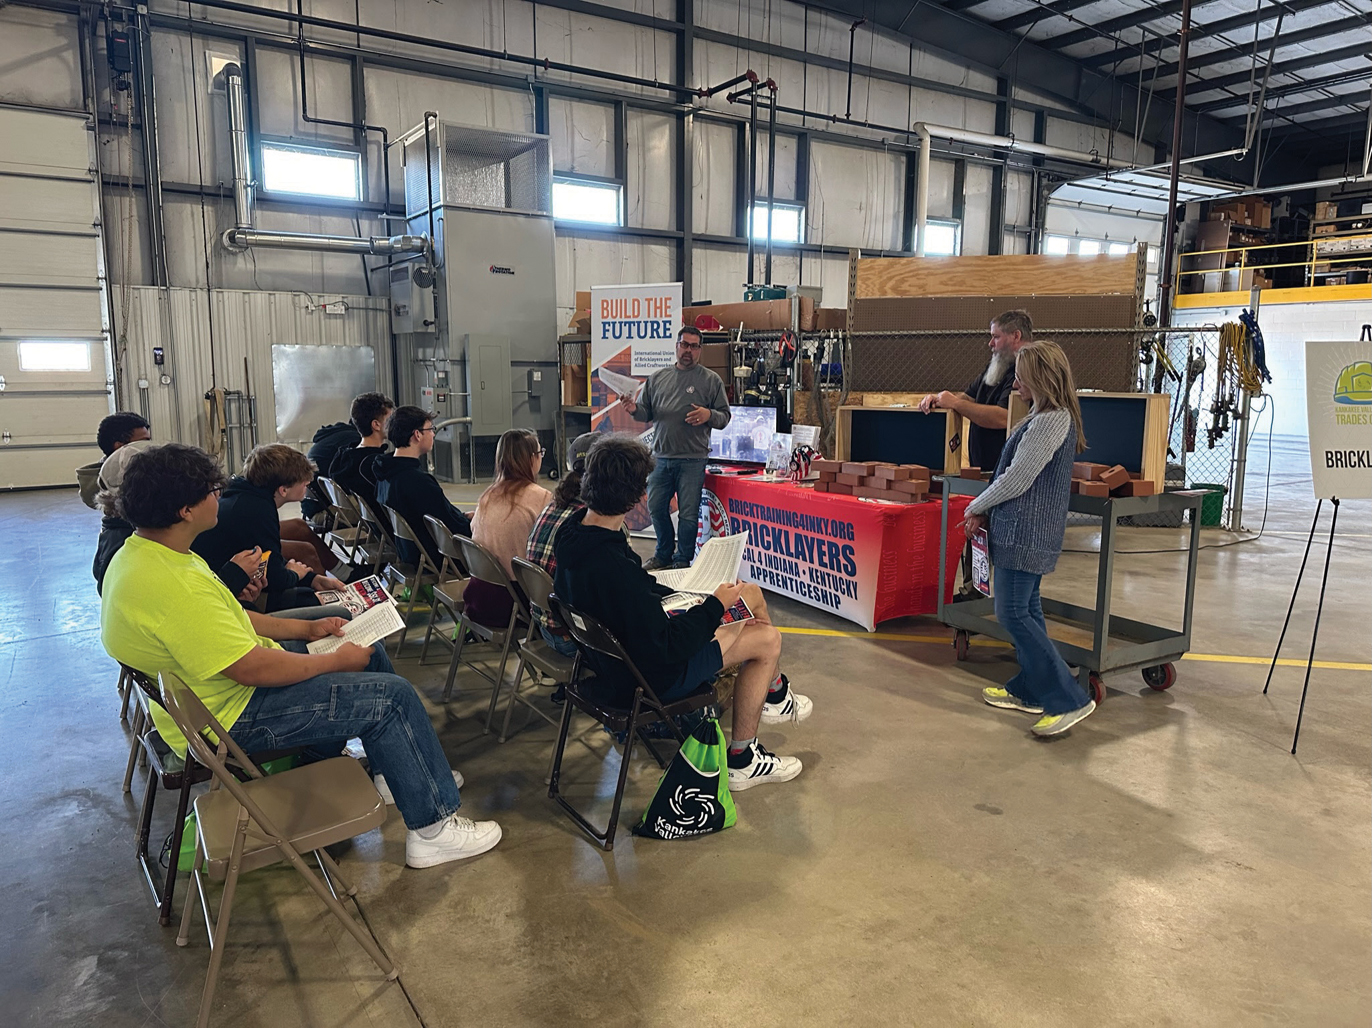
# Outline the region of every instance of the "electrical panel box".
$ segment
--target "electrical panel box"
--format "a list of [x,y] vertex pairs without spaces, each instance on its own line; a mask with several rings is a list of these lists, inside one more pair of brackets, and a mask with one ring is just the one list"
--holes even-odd
[[420,284],[424,279],[425,265],[414,262],[390,268],[390,299],[392,331],[396,334],[431,333],[436,332],[436,321],[434,311],[434,299],[431,276],[427,284]]
[[468,334],[463,337],[468,375],[468,389],[473,432],[477,437],[499,435],[512,428],[512,371],[510,338],[502,336]]

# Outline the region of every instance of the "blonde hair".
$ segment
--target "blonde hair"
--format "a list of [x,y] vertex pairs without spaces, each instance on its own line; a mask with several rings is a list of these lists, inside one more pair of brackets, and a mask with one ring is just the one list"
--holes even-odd
[[1067,411],[1071,416],[1076,435],[1076,453],[1084,452],[1087,445],[1078,401],[1070,365],[1064,351],[1053,341],[1036,340],[1021,347],[1016,356],[1015,375],[1034,397],[1034,411],[1059,409]]

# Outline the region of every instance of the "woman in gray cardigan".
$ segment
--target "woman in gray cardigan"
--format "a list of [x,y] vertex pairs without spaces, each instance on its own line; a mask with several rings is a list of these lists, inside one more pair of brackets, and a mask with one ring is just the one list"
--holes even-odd
[[1040,598],[1040,578],[1054,570],[1064,537],[1074,459],[1086,446],[1070,365],[1061,348],[1051,341],[1035,341],[1019,349],[1014,387],[1031,408],[1030,414],[1008,435],[992,484],[967,506],[965,527],[968,533],[986,527],[994,578],[995,614],[1014,642],[1020,670],[1005,686],[984,688],[982,697],[992,706],[1042,715],[1031,730],[1038,736],[1056,736],[1091,714],[1096,707],[1069,670],[1047,634]]

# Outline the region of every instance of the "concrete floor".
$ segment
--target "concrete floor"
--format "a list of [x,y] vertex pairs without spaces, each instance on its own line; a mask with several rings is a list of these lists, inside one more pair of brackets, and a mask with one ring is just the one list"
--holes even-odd
[[[1170,693],[1153,693],[1134,674],[1112,677],[1105,707],[1064,739],[1033,740],[1026,718],[985,708],[977,691],[1013,673],[1009,650],[974,640],[969,663],[956,664],[947,631],[928,617],[884,624],[877,635],[778,598],[790,676],[817,704],[811,722],[763,734],[769,747],[803,756],[807,770],[794,784],[741,795],[739,826],[721,835],[673,844],[636,840],[623,829],[612,855],[592,847],[548,801],[542,781],[554,731],[538,721],[502,746],[480,730],[487,694],[475,681],[448,709],[437,705],[443,667],[398,662],[426,698],[451,761],[466,774],[465,810],[503,823],[503,844],[475,861],[423,871],[405,870],[399,818],[339,851],[368,918],[403,970],[405,989],[388,984],[287,868],[255,872],[241,889],[213,1024],[241,1026],[674,1025],[1366,1025],[1372,1017],[1372,879],[1369,598],[1372,504],[1345,503],[1319,643],[1315,670],[1297,758],[1288,753],[1304,669],[1283,665],[1267,698],[1260,692],[1309,526],[1310,495],[1297,461],[1273,478],[1272,509],[1262,540],[1203,552],[1193,650]],[[116,718],[115,667],[99,647],[97,600],[88,570],[98,522],[71,491],[0,495],[0,774],[9,813],[0,841],[0,966],[5,1026],[191,1024],[208,955],[202,934],[182,951],[158,924],[132,855],[137,798],[119,793],[128,738]],[[1116,578],[1118,612],[1175,621],[1182,557],[1172,553],[1123,557]],[[600,732],[569,750],[570,791],[584,799],[610,792],[618,765]],[[1093,588],[1094,556],[1068,552],[1044,591],[1065,598]],[[1316,562],[1285,655],[1304,658],[1320,568]],[[646,758],[633,766],[625,818],[636,816],[657,778]],[[1141,550],[1175,546],[1175,532],[1135,529],[1123,545]],[[1068,548],[1090,549],[1090,529],[1073,529]],[[1250,483],[1251,508],[1261,508],[1262,476]],[[164,836],[172,804],[163,800],[156,832]]]

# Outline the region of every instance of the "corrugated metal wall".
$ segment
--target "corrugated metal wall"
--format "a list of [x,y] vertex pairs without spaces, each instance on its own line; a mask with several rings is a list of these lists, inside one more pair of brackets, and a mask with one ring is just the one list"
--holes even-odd
[[[371,346],[375,349],[379,389],[391,393],[389,313],[384,298],[283,292],[137,287],[129,290],[128,332],[138,344],[129,348],[120,407],[143,412],[153,425],[154,438],[206,446],[205,392],[215,387],[251,392],[257,399],[258,442],[277,442],[272,363],[272,345]],[[337,420],[346,420],[351,397],[340,398]],[[322,305],[340,302],[347,306],[343,314],[327,314]],[[160,368],[153,363],[154,348],[162,348],[166,363]],[[281,440],[296,445],[300,440]]]

